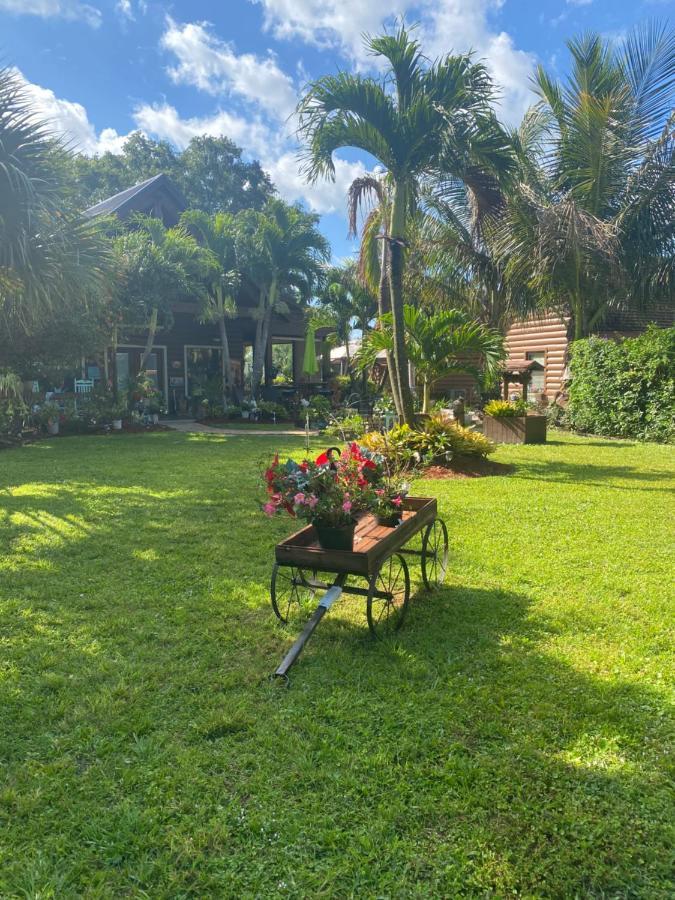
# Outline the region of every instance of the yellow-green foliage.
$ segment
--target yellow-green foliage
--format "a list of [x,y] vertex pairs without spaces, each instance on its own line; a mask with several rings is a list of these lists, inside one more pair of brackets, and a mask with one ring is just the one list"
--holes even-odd
[[526,403],[521,400],[514,402],[496,399],[486,404],[484,408],[484,413],[495,418],[507,418],[526,415],[527,411]]
[[413,430],[409,425],[397,425],[385,434],[370,432],[360,439],[361,444],[371,450],[391,458],[407,453],[418,453],[423,461],[430,461],[450,456],[486,456],[495,451],[495,445],[481,434],[471,429],[454,424],[441,417],[432,417]]

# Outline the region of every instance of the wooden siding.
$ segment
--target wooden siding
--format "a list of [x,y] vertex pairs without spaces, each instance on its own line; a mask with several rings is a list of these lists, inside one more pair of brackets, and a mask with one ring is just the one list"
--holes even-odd
[[[552,314],[513,323],[507,332],[505,342],[506,351],[508,358],[525,358],[528,353],[544,352],[545,356],[544,366],[545,382],[544,390],[549,400],[553,400],[557,392],[561,389],[563,373],[567,362],[568,339],[567,334],[567,323],[559,316]],[[520,392],[521,384],[509,384],[509,391]]]

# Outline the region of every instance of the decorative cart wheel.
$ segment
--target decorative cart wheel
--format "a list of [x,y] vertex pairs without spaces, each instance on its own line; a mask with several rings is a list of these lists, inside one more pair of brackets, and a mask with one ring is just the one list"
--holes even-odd
[[367,620],[372,635],[378,638],[387,636],[400,628],[404,620],[410,595],[410,581],[408,567],[404,556],[397,553],[388,558],[382,565],[379,570],[370,580],[367,602]]
[[294,608],[302,607],[314,598],[315,588],[310,584],[309,574],[300,568],[283,566],[275,563],[273,567],[270,591],[272,607],[277,617],[286,625]]
[[435,519],[427,528],[424,533],[422,548],[421,568],[424,584],[427,590],[431,590],[441,585],[445,580],[447,571],[449,550],[447,527],[442,519]]

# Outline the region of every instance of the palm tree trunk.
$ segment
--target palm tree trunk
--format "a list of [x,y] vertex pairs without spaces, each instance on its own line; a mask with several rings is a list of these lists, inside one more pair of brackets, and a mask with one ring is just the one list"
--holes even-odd
[[430,405],[431,395],[431,383],[426,375],[424,376],[423,385],[423,400],[422,411],[424,414],[428,414]]
[[[380,320],[385,313],[389,311],[390,301],[389,267],[390,257],[387,235],[384,235],[382,241],[380,276],[377,299],[378,303],[378,316]],[[386,354],[386,361],[390,387],[397,416],[402,420],[402,408],[392,353],[387,349]]]
[[256,335],[253,356],[252,385],[252,394],[254,398],[258,397],[260,389],[272,314],[276,302],[277,284],[276,279],[272,279],[266,305],[264,295],[261,291],[261,314],[256,325]]
[[405,261],[404,244],[406,233],[406,217],[407,193],[405,184],[396,183],[392,208],[390,235],[390,285],[395,377],[399,393],[400,405],[399,417],[403,423],[412,425],[414,421],[414,413],[413,400],[408,381],[408,363],[405,342],[403,311],[404,300],[403,295],[403,274]]
[[219,327],[221,342],[221,362],[222,384],[222,392],[223,410],[227,411],[228,400],[230,389],[230,356],[229,345],[222,294],[222,292],[219,297],[219,319],[218,323]]
[[140,373],[144,371],[147,363],[147,360],[152,350],[156,334],[158,318],[158,307],[154,307],[152,310],[148,327],[148,335],[144,349],[140,360],[139,369]]

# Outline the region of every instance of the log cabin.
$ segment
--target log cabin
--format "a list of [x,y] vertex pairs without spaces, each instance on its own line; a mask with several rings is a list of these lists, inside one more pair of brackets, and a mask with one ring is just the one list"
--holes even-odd
[[[196,304],[187,299],[172,306],[171,327],[159,328],[145,371],[163,397],[170,414],[194,414],[196,404],[203,394],[205,382],[218,380],[221,369],[221,343],[217,324],[200,322]],[[307,324],[302,311],[296,308],[285,315],[274,315],[266,353],[262,394],[264,399],[283,399],[300,388],[311,389],[320,387],[322,374],[309,378],[301,373]],[[165,174],[159,174],[94,205],[83,213],[88,217],[112,215],[124,222],[137,213],[159,218],[167,228],[176,225],[187,204],[180,191]],[[255,325],[253,314],[257,300],[251,286],[243,282],[237,298],[238,315],[227,323],[231,360],[231,377],[241,399],[247,394],[250,383]],[[130,379],[138,375],[141,356],[147,340],[147,332],[122,329],[117,346],[109,351],[107,362],[109,375],[120,391]],[[104,376],[97,365],[85,365],[85,376],[94,381]],[[317,357],[321,357],[322,342],[320,334],[317,339]],[[278,384],[280,375],[285,379],[285,384]],[[328,359],[322,362],[328,369]]]

